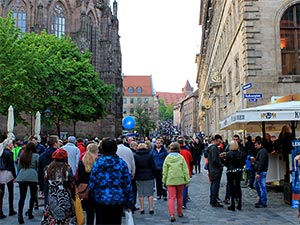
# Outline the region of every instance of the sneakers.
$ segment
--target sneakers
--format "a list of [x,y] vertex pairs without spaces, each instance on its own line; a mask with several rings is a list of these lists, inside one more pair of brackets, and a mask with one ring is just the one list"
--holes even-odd
[[257,201],[259,202],[255,203],[255,207],[257,205],[262,205],[262,202],[261,201]]
[[167,201],[169,199],[166,197],[167,196],[163,197],[164,201]]
[[223,205],[219,203],[214,203],[216,204],[212,204],[212,207],[219,207],[219,208],[223,207]]
[[170,218],[170,222],[175,222],[176,220],[174,216],[171,216]]
[[225,202],[223,203],[229,205],[230,203],[228,199],[226,199],[222,202]]
[[186,209],[186,206],[182,206],[182,209]]

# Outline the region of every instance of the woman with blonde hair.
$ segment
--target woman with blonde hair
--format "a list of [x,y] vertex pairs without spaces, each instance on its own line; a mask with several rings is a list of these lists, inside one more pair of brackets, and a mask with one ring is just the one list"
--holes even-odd
[[[91,143],[87,145],[87,148],[85,154],[82,159],[83,160],[79,162],[78,169],[78,184],[83,183],[87,184],[89,183],[90,175],[94,162],[97,160],[98,156],[99,149],[97,144],[95,143]],[[92,224],[94,224],[94,216],[96,209],[96,205],[94,200],[89,194],[89,198],[86,200],[82,200],[82,205],[83,207],[86,211],[86,216],[87,218],[86,223],[87,225]]]
[[237,198],[238,200],[237,210],[241,210],[242,206],[242,195],[241,188],[240,184],[242,176],[244,163],[245,161],[243,155],[243,154],[239,149],[239,144],[234,140],[229,143],[229,147],[230,151],[226,153],[226,155],[221,156],[226,158],[225,159],[225,165],[227,168],[227,180],[229,184],[230,195],[231,199],[231,204],[228,208],[228,210],[236,211],[235,210],[235,198]]

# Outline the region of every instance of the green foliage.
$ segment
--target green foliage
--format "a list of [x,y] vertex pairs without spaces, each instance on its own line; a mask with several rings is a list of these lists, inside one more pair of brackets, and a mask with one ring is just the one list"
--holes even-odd
[[145,107],[139,107],[141,106],[137,107],[134,116],[136,120],[136,130],[140,135],[141,136],[149,136],[149,134],[152,130],[156,128],[156,126],[155,121],[151,119]]
[[173,120],[173,105],[171,104],[167,106],[166,107],[164,99],[159,99],[159,119],[160,121]]
[[32,33],[24,33],[21,35],[20,31],[14,27],[14,22],[10,14],[6,19],[0,18],[0,40],[2,44],[0,46],[0,100],[2,104],[0,106],[0,113],[7,114],[7,109],[9,105],[13,105],[17,122],[23,120],[21,112],[29,113],[38,111],[42,112],[48,107],[51,111],[50,122],[54,122],[59,130],[60,123],[71,121],[83,121],[87,122],[94,121],[105,116],[106,112],[106,107],[114,91],[114,87],[106,84],[101,80],[96,72],[94,67],[91,63],[91,53],[87,51],[80,54],[78,47],[69,37],[65,37],[58,39],[56,36],[47,34],[45,31],[40,34]]

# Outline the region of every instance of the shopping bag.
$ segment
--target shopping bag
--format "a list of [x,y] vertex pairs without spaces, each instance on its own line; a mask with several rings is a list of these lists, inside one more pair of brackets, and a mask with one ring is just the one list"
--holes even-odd
[[77,222],[77,225],[84,225],[85,223],[85,218],[82,206],[81,201],[77,193],[75,196],[75,198],[74,205]]
[[134,225],[134,221],[133,216],[131,211],[127,211],[126,209],[125,214],[125,225]]

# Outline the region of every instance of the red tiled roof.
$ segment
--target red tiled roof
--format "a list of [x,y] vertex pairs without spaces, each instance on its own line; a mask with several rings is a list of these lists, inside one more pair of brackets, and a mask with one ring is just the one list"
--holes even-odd
[[178,93],[162,92],[156,92],[156,95],[158,99],[164,99],[165,103],[166,107],[167,106],[171,104],[175,105],[178,102],[182,99],[185,98],[185,94],[183,93]]
[[[150,76],[145,75],[143,76],[131,76],[127,75],[123,77],[123,84],[124,92],[124,96],[152,96],[154,95],[152,83],[152,78],[151,74]],[[133,93],[128,93],[128,88],[131,87],[133,88]],[[137,89],[138,87],[142,88],[142,92],[141,93],[137,93]]]

